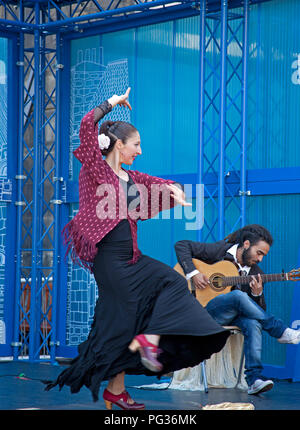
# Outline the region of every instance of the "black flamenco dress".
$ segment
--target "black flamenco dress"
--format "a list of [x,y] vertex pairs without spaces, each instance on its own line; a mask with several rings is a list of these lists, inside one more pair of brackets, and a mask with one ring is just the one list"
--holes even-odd
[[[195,366],[223,348],[230,333],[216,323],[190,292],[186,280],[169,266],[143,254],[135,264],[128,264],[132,257],[133,249],[129,223],[125,218],[97,244],[98,252],[94,261],[93,271],[99,290],[99,297],[96,304],[93,322],[88,338],[78,348],[78,356],[74,358],[70,366],[63,371],[54,382],[48,384],[47,390],[56,385],[70,387],[72,393],[78,392],[84,385],[90,389],[94,400],[98,400],[99,389],[102,381],[108,380],[124,370],[128,374],[161,375],[184,368]],[[139,352],[132,353],[128,347],[134,337],[140,333],[161,335],[159,347],[162,351],[158,359],[163,365],[163,370],[159,373],[153,373],[141,364]],[[136,186],[129,175],[129,182],[120,180],[127,194],[127,206],[134,202],[138,204],[138,191],[132,192],[132,187]],[[127,193],[130,186],[131,192]]]

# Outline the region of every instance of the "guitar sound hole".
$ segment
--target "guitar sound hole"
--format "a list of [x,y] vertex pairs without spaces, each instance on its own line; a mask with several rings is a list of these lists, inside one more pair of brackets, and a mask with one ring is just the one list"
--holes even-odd
[[212,289],[216,291],[221,291],[225,289],[227,287],[223,285],[223,279],[224,277],[220,274],[215,274],[214,276],[210,278],[210,284]]

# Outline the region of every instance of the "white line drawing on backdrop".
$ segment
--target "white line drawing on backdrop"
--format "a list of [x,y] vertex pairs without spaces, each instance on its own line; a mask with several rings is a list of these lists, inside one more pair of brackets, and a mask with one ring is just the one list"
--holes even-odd
[[[74,158],[72,153],[79,145],[79,130],[82,117],[93,108],[114,94],[123,94],[129,85],[128,59],[121,59],[104,64],[102,47],[82,49],[77,51],[76,63],[71,68],[70,124],[70,150],[69,177],[76,180],[73,168]],[[74,265],[69,258],[68,268],[67,295],[67,325],[66,330],[67,342],[68,346],[76,346],[86,339],[93,319],[94,309],[98,295],[98,288],[93,275],[78,266]],[[130,122],[130,110],[119,107],[114,108],[112,112],[105,117],[105,119],[126,121]],[[71,207],[70,214],[72,218],[77,214],[77,204]]]

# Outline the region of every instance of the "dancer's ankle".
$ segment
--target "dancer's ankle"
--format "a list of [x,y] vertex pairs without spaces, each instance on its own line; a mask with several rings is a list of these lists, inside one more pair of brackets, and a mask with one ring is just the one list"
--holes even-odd
[[157,346],[158,345],[160,340],[160,336],[158,335],[147,335],[149,334],[145,335],[146,339],[151,343],[152,343],[152,344]]

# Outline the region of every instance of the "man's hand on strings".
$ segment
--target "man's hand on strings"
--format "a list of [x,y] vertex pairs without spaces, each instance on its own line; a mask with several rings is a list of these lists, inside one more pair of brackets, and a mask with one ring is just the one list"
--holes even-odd
[[262,294],[263,288],[262,283],[262,279],[260,273],[259,275],[258,273],[257,278],[254,276],[252,276],[252,279],[250,283],[251,292],[254,296],[258,296]]

